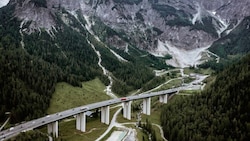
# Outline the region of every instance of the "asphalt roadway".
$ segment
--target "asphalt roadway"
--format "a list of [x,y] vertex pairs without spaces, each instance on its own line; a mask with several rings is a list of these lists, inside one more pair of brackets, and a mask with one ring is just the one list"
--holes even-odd
[[50,123],[64,119],[87,111],[103,107],[115,104],[118,104],[123,102],[136,100],[151,97],[167,94],[172,94],[177,92],[178,91],[183,89],[183,87],[177,87],[179,88],[175,88],[157,92],[143,93],[136,95],[120,98],[113,99],[95,103],[90,104],[74,108],[70,109],[60,112],[53,114],[47,115],[44,117],[43,117],[29,121],[23,123],[5,130],[0,132],[0,141],[6,140],[11,138],[17,135],[22,132],[25,132],[29,130],[32,130],[39,127],[46,125]]

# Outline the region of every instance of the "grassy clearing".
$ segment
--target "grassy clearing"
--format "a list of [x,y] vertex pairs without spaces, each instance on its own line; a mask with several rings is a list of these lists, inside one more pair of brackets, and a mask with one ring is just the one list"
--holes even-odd
[[168,101],[168,104],[175,104],[175,102],[181,100],[179,99],[184,99],[188,97],[184,95],[174,95],[174,96],[170,98],[172,99]]
[[173,80],[166,84],[160,87],[159,89],[155,90],[156,91],[166,90],[172,88],[173,87],[177,87],[181,86],[182,82],[182,80],[180,79],[176,79],[174,80]]
[[138,140],[141,141],[149,141],[148,137],[149,136],[140,129],[136,128],[137,136]]
[[63,82],[57,84],[56,87],[55,92],[53,95],[51,100],[49,109],[47,111],[48,114],[54,113],[69,109],[75,107],[88,104],[110,99],[110,97],[106,95],[104,91],[105,87],[102,83],[97,77],[96,79],[86,82],[82,83],[83,88],[77,87],[73,87],[73,86]]
[[[59,125],[61,130],[58,132],[60,133],[59,135],[61,139],[71,141],[75,141],[84,140],[82,141],[89,140],[95,140],[105,132],[108,127],[109,126],[105,124],[100,122],[100,114],[98,117],[94,118],[87,118],[86,127],[86,132],[83,133],[77,130],[76,129],[75,124],[76,120],[74,119],[71,121],[63,122]],[[114,114],[119,108],[112,108],[114,109],[110,109],[110,122]]]
[[136,116],[137,112],[132,111],[132,108],[131,111],[131,120],[129,120],[123,117],[123,112],[122,114],[123,111],[120,112],[117,116],[117,122],[121,123],[132,122],[136,122]]
[[[158,124],[160,124],[160,114],[161,110],[160,110],[163,104],[161,103],[159,103],[159,97],[154,97],[152,98],[151,99],[151,112],[150,116],[142,114],[141,120],[143,121],[141,122],[145,122],[146,120],[146,118],[153,123]],[[117,116],[117,122],[121,123],[132,122],[136,122],[137,120],[137,113],[140,111],[134,111],[132,108],[131,111],[131,120],[128,120],[124,118],[122,112]],[[135,104],[135,105],[139,105],[139,103],[142,103],[142,100],[138,100],[134,102],[133,101],[132,105]]]
[[83,133],[83,132],[76,130],[76,121],[75,119],[63,121],[59,123],[59,139],[70,141],[89,140],[94,140],[98,138],[102,133],[104,133],[108,126],[106,124],[100,123],[100,118],[98,117],[96,118],[87,118],[86,128],[86,132]]
[[212,83],[213,85],[214,81],[215,83],[216,77],[215,75],[212,75],[210,76],[204,80],[204,83],[206,83],[205,89],[210,87]]
[[[88,104],[110,99],[111,98],[104,93],[105,86],[97,77],[96,79],[86,82],[82,83],[83,88],[77,87],[73,87],[73,86],[63,82],[57,84],[55,92],[53,95],[51,100],[49,109],[47,111],[48,114],[54,113],[69,109],[75,107]],[[87,117],[86,130],[87,131],[83,133],[77,130],[76,129],[76,122],[75,118],[70,118],[59,122],[59,140],[75,141],[84,140],[94,140],[98,138],[101,134],[105,132],[108,126],[107,125],[100,122],[100,114],[99,116],[95,118],[91,118]],[[113,116],[114,113],[117,108],[115,108],[110,110],[110,117],[114,117]],[[47,128],[43,127],[40,131],[47,133]]]
[[192,77],[184,77],[184,83],[190,83],[196,79]]
[[[84,133],[77,130],[76,129],[76,119],[72,117],[73,118],[68,118],[59,122],[59,136],[58,140],[77,141],[81,140],[84,141],[90,141],[95,140],[100,136],[107,130],[108,126],[108,125],[105,124],[100,122],[100,113],[99,116],[95,118],[93,118],[87,117],[86,128],[86,132],[84,132]],[[119,108],[119,107],[115,108],[110,109],[110,122],[114,114]],[[40,128],[40,131],[44,133],[47,133],[47,129],[45,125],[44,127]]]
[[211,69],[210,68],[206,69],[199,68],[195,69],[191,68],[185,68],[184,71],[184,73],[188,75],[192,73],[197,73],[207,75],[211,75],[214,71]]
[[[74,118],[69,118],[59,122],[59,136],[57,140],[58,140],[77,141],[82,140],[82,141],[93,140],[97,139],[101,134],[105,132],[108,126],[107,125],[100,122],[100,118],[91,118],[87,117],[86,128],[86,132],[83,133],[83,132],[76,130],[76,119]],[[47,133],[47,129],[45,125],[44,127],[40,128],[40,131],[46,134]]]
[[183,90],[178,93],[180,94],[190,94],[190,95],[194,94],[198,94],[202,91],[200,90]]
[[[160,120],[161,110],[161,106],[162,108],[163,104],[155,101],[158,100],[158,96],[156,99],[156,97],[152,99],[151,102],[152,102],[151,105],[151,109],[150,113],[151,111],[150,115],[148,115],[142,114],[142,120],[140,121],[145,122],[146,122],[146,119],[152,123],[159,124],[160,126]],[[156,102],[153,102],[154,101]]]
[[164,138],[163,140],[160,133],[160,129],[156,126],[154,125],[152,126],[155,131],[156,135],[157,141],[164,141]]

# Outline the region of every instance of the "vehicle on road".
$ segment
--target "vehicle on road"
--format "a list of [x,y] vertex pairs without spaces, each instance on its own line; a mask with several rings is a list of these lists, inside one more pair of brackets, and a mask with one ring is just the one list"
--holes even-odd
[[12,127],[8,129],[10,130],[8,131],[12,131],[14,128],[14,127]]
[[90,108],[86,107],[81,107],[80,110],[88,110]]
[[128,98],[124,97],[120,99],[122,100],[120,101],[124,101],[127,100],[127,99]]

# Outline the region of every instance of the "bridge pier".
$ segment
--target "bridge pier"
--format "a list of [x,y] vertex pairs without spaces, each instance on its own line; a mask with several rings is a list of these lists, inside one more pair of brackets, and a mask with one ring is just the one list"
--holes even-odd
[[150,115],[151,99],[150,97],[148,98],[143,99],[143,114]]
[[80,132],[85,132],[86,130],[86,114],[84,111],[83,113],[77,114],[76,117],[76,129],[82,131]]
[[131,105],[132,101],[126,101],[128,102],[123,102],[123,117],[129,120],[131,120]]
[[58,121],[54,121],[56,122],[53,122],[47,125],[48,130],[48,134],[52,134],[54,138],[55,136],[57,139],[58,135]]
[[160,95],[159,97],[159,101],[162,103],[167,103],[168,98],[168,94],[163,94],[165,95]]
[[108,125],[110,121],[109,117],[110,113],[109,109],[111,108],[108,106],[104,106],[106,107],[101,107],[101,122],[107,124]]

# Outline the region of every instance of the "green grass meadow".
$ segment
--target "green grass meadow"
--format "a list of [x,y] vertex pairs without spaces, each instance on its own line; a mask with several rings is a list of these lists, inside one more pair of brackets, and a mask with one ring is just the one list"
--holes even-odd
[[74,87],[64,82],[58,83],[56,86],[55,92],[53,95],[51,100],[49,109],[47,111],[48,114],[50,114],[58,112],[72,108],[79,106],[97,102],[110,99],[111,98],[104,93],[105,86],[97,77],[96,79],[86,82],[82,83],[82,88],[78,87]]
[[[96,102],[110,99],[110,98],[104,91],[106,87],[105,86],[98,78],[95,79],[87,82],[83,82],[81,87],[74,87],[71,85],[67,83],[63,82],[57,84],[56,86],[55,93],[54,93],[50,102],[50,106],[48,110],[47,111],[48,114],[50,114],[58,112],[79,106],[94,103]],[[58,140],[77,141],[81,140],[84,141],[88,141],[97,139],[107,128],[108,127],[107,125],[100,122],[100,117],[95,118],[91,118],[87,117],[86,130],[85,134],[77,130],[76,129],[76,121],[74,117],[67,119],[59,122],[59,136]],[[44,126],[41,130],[41,131],[45,133],[48,131],[47,130]],[[110,115],[111,118],[114,113],[114,110],[112,108]]]

